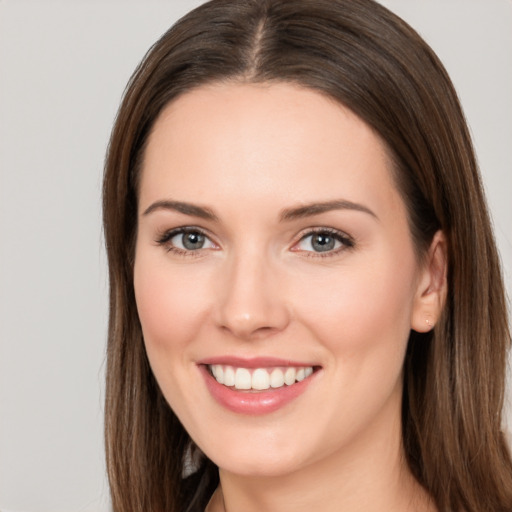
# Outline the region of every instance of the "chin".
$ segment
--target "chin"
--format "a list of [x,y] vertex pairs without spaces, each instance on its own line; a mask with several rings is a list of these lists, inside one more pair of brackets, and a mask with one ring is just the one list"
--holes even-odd
[[296,463],[283,458],[282,455],[278,457],[263,457],[255,455],[252,457],[247,456],[241,457],[237,456],[229,457],[223,456],[217,461],[212,459],[217,465],[219,469],[237,475],[247,477],[278,477],[290,474],[301,466]]
[[271,477],[282,476],[293,472],[306,463],[306,455],[302,453],[303,443],[296,442],[289,445],[277,436],[269,439],[267,435],[264,439],[258,436],[240,436],[232,435],[222,440],[217,437],[218,441],[215,446],[211,446],[212,435],[204,446],[198,443],[202,450],[221,470],[242,476],[265,477]]

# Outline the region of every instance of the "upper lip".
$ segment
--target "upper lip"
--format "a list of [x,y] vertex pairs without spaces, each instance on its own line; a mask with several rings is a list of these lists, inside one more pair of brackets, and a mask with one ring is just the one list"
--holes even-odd
[[246,358],[234,356],[217,356],[213,357],[209,357],[198,361],[198,364],[209,365],[227,365],[235,367],[247,368],[282,367],[300,367],[319,366],[309,362],[303,362],[286,359],[271,357],[258,357]]

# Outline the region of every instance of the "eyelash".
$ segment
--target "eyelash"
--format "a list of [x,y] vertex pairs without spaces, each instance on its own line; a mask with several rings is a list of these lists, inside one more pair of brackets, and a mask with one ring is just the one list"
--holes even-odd
[[[354,240],[345,233],[331,228],[320,227],[318,228],[311,228],[304,232],[292,248],[292,251],[305,253],[306,257],[321,258],[333,257],[346,250],[354,248],[355,244]],[[201,249],[193,250],[185,250],[170,244],[170,241],[176,236],[191,233],[196,233],[203,236],[213,244],[209,235],[203,229],[193,226],[186,226],[166,231],[159,236],[156,241],[157,245],[165,246],[168,252],[172,252],[178,255],[188,257],[196,257],[200,255]],[[323,252],[317,251],[310,251],[293,248],[308,238],[317,234],[328,235],[342,245],[336,249]]]
[[195,257],[200,256],[201,252],[200,250],[184,250],[169,243],[175,236],[182,235],[189,233],[193,233],[201,235],[211,242],[211,238],[203,229],[193,226],[186,226],[166,231],[159,236],[156,241],[157,245],[165,246],[167,252],[171,252],[180,256],[191,257]]
[[319,234],[323,235],[327,235],[333,238],[335,241],[340,242],[341,246],[336,249],[323,252],[313,251],[307,251],[299,249],[291,249],[297,252],[301,252],[305,253],[306,257],[319,258],[324,258],[333,257],[339,255],[340,253],[355,247],[355,241],[345,233],[332,228],[321,227],[317,228],[311,228],[304,232],[300,238],[299,241],[294,244],[295,247],[309,237]]

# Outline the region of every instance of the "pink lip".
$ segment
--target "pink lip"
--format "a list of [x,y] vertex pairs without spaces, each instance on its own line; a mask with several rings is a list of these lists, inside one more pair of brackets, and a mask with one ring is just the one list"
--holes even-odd
[[[307,378],[290,386],[286,386],[266,391],[243,391],[230,388],[218,383],[208,370],[206,364],[201,363],[198,367],[202,374],[208,389],[215,400],[222,406],[235,413],[250,415],[260,415],[272,413],[283,407],[304,393],[317,374],[317,371]],[[247,366],[247,360],[244,360],[244,364],[233,364],[233,359],[230,359],[231,363],[228,363],[226,358],[222,358],[222,362],[208,364],[228,364],[248,368],[276,366],[308,366],[306,365],[292,365],[288,362],[281,360],[272,359],[273,364],[268,364],[269,360],[265,359],[267,364],[262,364],[263,359],[258,359],[258,365]],[[251,360],[252,363],[257,360]]]
[[205,365],[213,365],[218,364],[251,369],[252,368],[286,367],[292,366],[295,367],[299,367],[316,366],[310,362],[301,362],[271,357],[266,357],[246,358],[231,356],[220,356],[218,357],[214,357],[208,358],[198,361],[198,364]]

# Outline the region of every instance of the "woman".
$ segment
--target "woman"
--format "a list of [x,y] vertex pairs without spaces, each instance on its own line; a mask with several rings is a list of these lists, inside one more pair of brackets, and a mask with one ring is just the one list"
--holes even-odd
[[104,220],[111,283],[106,412],[107,462],[114,510],[210,510],[333,510],[504,511],[512,509],[512,463],[501,430],[506,355],[510,341],[500,269],[469,134],[453,87],[437,57],[409,26],[372,0],[214,0],[185,16],[155,44],[132,77],[116,120],[107,157],[104,187]]

